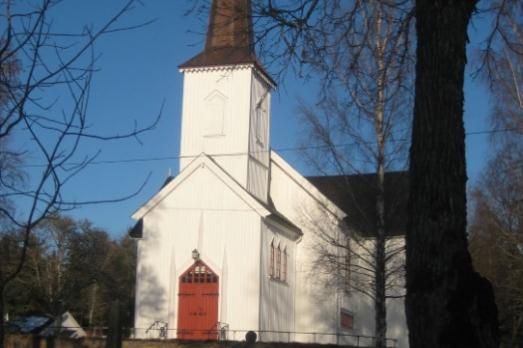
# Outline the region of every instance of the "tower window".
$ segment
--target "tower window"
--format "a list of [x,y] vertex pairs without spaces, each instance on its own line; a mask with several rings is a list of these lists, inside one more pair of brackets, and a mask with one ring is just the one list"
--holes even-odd
[[219,91],[215,90],[205,98],[203,118],[204,126],[204,136],[213,136],[224,135],[224,124],[226,109],[227,97],[221,93]]

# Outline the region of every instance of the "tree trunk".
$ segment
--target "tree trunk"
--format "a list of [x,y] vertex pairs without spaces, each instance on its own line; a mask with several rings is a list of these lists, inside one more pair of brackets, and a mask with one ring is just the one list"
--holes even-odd
[[3,283],[0,287],[0,348],[3,348],[5,343],[5,315],[4,310],[5,312],[5,303],[4,298],[5,300],[4,292],[4,288]]
[[492,289],[489,282],[474,272],[467,246],[466,225],[466,192],[465,137],[463,121],[463,99],[464,69],[466,62],[467,26],[477,1],[437,0],[417,0],[416,5],[417,52],[415,107],[410,158],[410,195],[408,209],[407,244],[407,287],[406,310],[411,348],[472,347],[497,347],[499,343],[496,308]]
[[386,304],[386,267],[385,252],[386,244],[384,198],[384,167],[383,164],[379,167],[377,179],[378,183],[377,208],[378,216],[378,224],[375,248],[375,265],[375,320],[376,348],[386,348],[386,339],[387,323],[386,319],[387,315]]
[[375,322],[376,348],[386,348],[386,339],[387,323],[386,318],[387,314],[386,307],[386,252],[385,197],[384,189],[385,181],[385,142],[384,127],[383,123],[384,119],[384,79],[380,77],[378,84],[378,107],[375,114],[375,128],[378,146],[378,153],[376,173],[377,180],[376,185],[377,190],[376,199],[377,223],[374,257],[375,267],[375,297],[374,301],[375,309]]
[[374,119],[376,140],[377,144],[376,175],[377,180],[376,185],[377,190],[376,197],[377,224],[374,256],[375,268],[375,297],[374,301],[375,313],[375,324],[376,348],[386,348],[387,317],[386,302],[386,255],[385,196],[384,187],[385,189],[385,131],[384,127],[385,111],[386,68],[385,65],[385,45],[380,36],[383,31],[382,26],[381,13],[378,13],[376,21],[376,33],[378,33],[375,44],[375,50],[378,73],[377,82],[376,108],[374,112]]
[[89,327],[93,327],[93,322],[94,314],[96,306],[96,296],[98,288],[98,287],[97,283],[94,283],[92,287],[91,295],[91,299],[89,308],[88,319]]

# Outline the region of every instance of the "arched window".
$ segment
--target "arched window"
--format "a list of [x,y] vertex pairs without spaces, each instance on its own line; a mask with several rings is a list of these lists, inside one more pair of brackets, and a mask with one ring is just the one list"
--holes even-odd
[[288,281],[287,280],[287,259],[288,257],[286,248],[284,248],[282,258],[281,276],[281,280],[284,282]]
[[270,245],[269,266],[269,275],[272,279],[274,276],[274,264],[275,256],[274,241],[272,241]]
[[276,267],[275,278],[277,279],[281,279],[281,249],[279,245],[278,246],[276,253]]

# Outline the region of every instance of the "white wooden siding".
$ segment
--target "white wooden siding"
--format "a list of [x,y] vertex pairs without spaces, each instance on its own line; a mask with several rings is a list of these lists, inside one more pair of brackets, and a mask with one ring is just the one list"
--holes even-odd
[[[265,341],[294,341],[295,322],[294,311],[295,275],[296,273],[294,267],[295,264],[296,242],[286,238],[276,227],[263,223],[262,228],[261,253],[261,292],[260,315],[260,330],[265,331],[275,331],[260,334],[260,340]],[[272,241],[276,247],[279,245],[287,251],[287,278],[285,282],[271,279],[269,269],[270,247]]]
[[318,257],[315,247],[319,246],[321,242],[315,230],[317,224],[329,230],[337,230],[337,219],[326,209],[320,206],[328,203],[324,197],[315,197],[298,182],[294,180],[282,167],[273,162],[271,166],[271,173],[270,194],[276,208],[302,229],[303,235],[302,240],[298,246],[296,254],[296,262],[297,266],[296,275],[296,332],[315,332],[319,335],[304,334],[296,334],[296,340],[302,342],[336,343],[337,339],[336,335],[322,335],[321,333],[335,333],[339,331],[338,324],[338,313],[340,306],[339,292],[331,279],[334,275],[326,275],[314,267]]
[[[215,160],[243,186],[246,187],[247,175],[249,118],[250,112],[250,99],[252,68],[242,66],[233,68],[199,69],[184,71],[184,77],[180,155],[180,171],[184,168],[197,156],[202,153],[212,155]],[[210,134],[210,127],[220,127],[216,123],[206,126],[213,117],[210,115],[209,100],[220,106],[215,112],[221,114],[214,117],[214,121],[219,120],[223,114],[222,130],[221,134]]]
[[177,317],[178,277],[192,264],[191,251],[197,247],[203,261],[220,276],[219,320],[238,330],[257,330],[259,321],[260,275],[260,239],[261,217],[205,166],[200,166],[187,179],[144,216],[144,237],[139,242],[139,261],[137,279],[137,292],[135,325],[137,337],[147,337],[145,330],[156,321],[168,322],[169,328],[177,328]]
[[[338,208],[333,205],[280,157],[273,153],[271,164],[271,171],[270,194],[276,209],[300,227],[303,233],[302,241],[298,244],[296,254],[296,332],[318,332],[347,334],[374,335],[374,309],[372,301],[367,297],[354,291],[349,295],[336,287],[336,277],[342,278],[343,274],[322,274],[315,263],[318,259],[318,247],[328,247],[319,237],[324,230],[331,235],[342,234],[337,222],[343,218]],[[408,338],[405,320],[404,308],[402,299],[387,301],[388,317],[388,337],[399,339],[399,348],[408,347]],[[314,336],[297,334],[295,340],[301,342],[320,341],[326,343],[351,344],[357,343],[351,338],[345,338],[318,334]],[[354,313],[354,330],[349,332],[342,330],[339,325],[339,313],[341,308],[347,309]]]
[[248,175],[247,190],[263,202],[267,202],[268,186],[268,168],[264,165],[260,163],[252,158],[250,158],[248,164]]

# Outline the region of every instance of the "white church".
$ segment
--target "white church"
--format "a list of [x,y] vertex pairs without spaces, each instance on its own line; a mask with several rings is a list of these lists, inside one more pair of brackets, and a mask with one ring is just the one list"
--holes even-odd
[[[316,230],[319,226],[344,239],[344,222],[356,216],[336,185],[342,176],[305,178],[270,147],[271,93],[277,86],[258,61],[254,49],[249,0],[213,0],[204,51],[179,66],[184,78],[179,175],[167,180],[161,189],[132,215],[137,222],[130,234],[137,239],[137,271],[134,334],[136,338],[176,338],[194,340],[243,340],[247,331],[253,330],[261,341],[302,342],[371,345],[374,327],[373,301],[362,294],[336,285],[350,280],[347,272],[322,272],[318,266],[318,248],[323,242]],[[389,346],[406,347],[408,343],[403,298],[387,300]],[[401,231],[394,238],[402,240]]]

